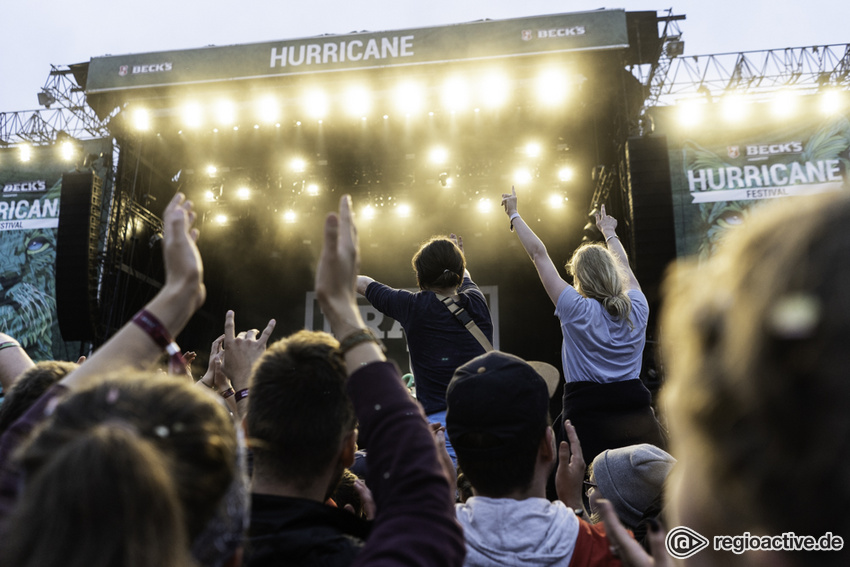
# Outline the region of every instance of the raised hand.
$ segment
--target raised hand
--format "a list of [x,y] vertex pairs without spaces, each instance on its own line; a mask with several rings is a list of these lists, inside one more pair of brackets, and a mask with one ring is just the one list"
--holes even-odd
[[251,369],[253,365],[265,351],[268,340],[276,324],[275,320],[271,319],[261,334],[257,328],[235,334],[235,313],[231,309],[226,315],[223,348],[225,353],[222,368],[225,374],[231,381],[237,391],[248,387]]
[[618,223],[616,219],[606,213],[605,205],[602,205],[599,212],[595,214],[596,225],[600,232],[607,236],[614,234]]
[[192,227],[196,217],[191,200],[187,200],[183,194],[178,191],[167,206],[163,215],[163,250],[166,286],[179,290],[190,303],[190,307],[195,310],[204,303],[206,292],[203,282],[203,266],[196,242],[199,235],[198,229]]
[[501,204],[504,208],[506,213],[509,217],[513,214],[518,212],[517,209],[517,194],[513,185],[511,194],[503,193],[502,196]]
[[555,478],[556,491],[560,500],[570,508],[582,508],[582,483],[585,476],[586,464],[584,460],[579,439],[574,427],[569,420],[564,420],[564,429],[569,442],[561,441],[559,448],[559,463]]
[[452,232],[449,236],[449,240],[451,240],[463,253],[463,242],[462,237],[453,233]]
[[624,566],[631,567],[673,567],[672,559],[666,551],[665,546],[665,532],[656,522],[655,529],[650,529],[649,540],[652,555],[646,553],[642,546],[633,538],[620,521],[611,503],[601,498],[598,502],[601,516],[606,528],[606,536],[609,541],[612,554],[619,558]]

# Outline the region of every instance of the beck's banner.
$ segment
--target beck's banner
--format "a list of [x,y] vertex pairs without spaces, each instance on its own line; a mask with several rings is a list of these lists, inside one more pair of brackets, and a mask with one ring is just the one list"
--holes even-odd
[[[815,111],[793,122],[772,119],[766,107],[758,109],[765,119],[749,120],[755,126],[734,128],[717,120],[685,132],[673,124],[674,107],[668,107],[662,121],[668,142],[677,251],[678,256],[698,254],[701,259],[710,256],[726,230],[741,224],[755,207],[779,198],[804,198],[809,195],[850,189],[850,122],[845,114],[826,118]],[[807,105],[815,106],[816,97],[807,97]]]
[[[63,341],[59,330],[56,306],[55,279],[55,268],[62,174],[73,170],[75,166],[59,157],[56,145],[32,148],[30,160],[22,163],[18,147],[0,151],[0,261],[0,330],[18,340],[33,360],[76,360],[79,355],[79,345]],[[78,141],[78,155],[84,156],[90,154],[111,156],[111,140]],[[109,171],[102,169],[96,172],[106,181]]]
[[447,26],[380,32],[365,32],[341,35],[328,35],[283,41],[92,58],[89,64],[86,86],[86,95],[133,89],[314,73],[428,64],[563,52],[624,48],[629,46],[625,10],[598,10],[592,11],[494,21],[483,21]]

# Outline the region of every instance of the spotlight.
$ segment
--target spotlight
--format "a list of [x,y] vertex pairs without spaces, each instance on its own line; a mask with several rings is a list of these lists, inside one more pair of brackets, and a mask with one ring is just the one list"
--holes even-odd
[[723,97],[722,108],[723,115],[726,121],[731,122],[737,122],[744,118],[748,109],[745,100],[741,95],[735,94],[731,94]]
[[704,104],[694,99],[686,100],[679,103],[677,114],[679,122],[682,126],[688,127],[697,125],[703,120]]
[[552,194],[548,200],[548,204],[550,208],[557,209],[563,208],[566,198],[558,194]]
[[295,212],[292,210],[287,210],[283,215],[283,221],[289,224],[293,223],[297,220],[297,216]]
[[451,111],[461,111],[466,109],[469,104],[469,89],[466,81],[459,77],[451,77],[443,84],[442,98],[444,106]]
[[547,106],[553,106],[562,103],[566,98],[568,91],[568,83],[565,75],[562,71],[553,69],[542,72],[536,79],[537,96],[538,100],[543,104]]
[[71,161],[74,157],[76,152],[75,147],[73,142],[69,140],[66,140],[60,143],[60,154],[63,160],[67,161]]
[[371,205],[365,205],[361,210],[361,215],[364,219],[369,220],[375,217],[375,208]]
[[215,193],[211,190],[207,190],[205,193],[205,200],[209,202],[215,201],[216,200]]
[[241,200],[249,200],[251,196],[251,194],[250,190],[246,187],[242,187],[237,190],[236,195],[237,193],[237,198]]
[[213,176],[217,173],[217,167],[213,165],[209,165],[206,169],[208,175]]
[[329,104],[327,95],[322,90],[314,89],[307,92],[304,97],[304,108],[306,113],[312,118],[317,119],[321,119],[325,117],[327,113]]
[[480,97],[485,107],[490,108],[497,108],[505,105],[509,97],[509,81],[503,74],[494,72],[485,76],[480,83]]
[[429,154],[429,158],[432,163],[436,165],[442,165],[447,161],[448,157],[448,151],[443,147],[436,147],[431,150]]
[[416,113],[420,111],[424,102],[423,92],[420,86],[412,82],[405,82],[398,85],[395,90],[395,95],[396,107],[401,113],[408,114]]
[[150,127],[150,113],[145,109],[141,108],[137,108],[132,111],[132,121],[134,128],[140,131],[147,131]]
[[235,122],[236,114],[235,106],[233,102],[226,100],[219,100],[215,106],[215,114],[217,122],[222,125],[230,125]]
[[397,214],[401,217],[405,218],[410,216],[411,212],[411,208],[409,205],[405,204],[400,204],[397,208]]
[[258,101],[257,112],[258,119],[262,122],[267,123],[272,123],[278,120],[280,115],[278,102],[275,97],[270,95],[262,98]]
[[520,168],[515,171],[514,176],[514,180],[516,184],[521,185],[529,183],[532,179],[532,175],[530,171],[526,168]]
[[197,128],[202,124],[203,116],[201,106],[196,102],[189,102],[183,108],[183,121],[186,126],[190,128]]
[[30,162],[32,155],[32,146],[26,144],[22,144],[24,145],[19,146],[19,154],[21,162]]
[[319,189],[318,185],[314,184],[309,184],[306,189],[308,194],[312,196],[314,196],[318,195],[319,191]]
[[306,168],[306,163],[303,159],[299,158],[294,158],[291,162],[291,167],[294,172],[299,173],[304,172]]
[[228,218],[226,214],[221,213],[214,215],[214,221],[216,224],[223,225],[227,224],[228,220]]
[[836,113],[841,110],[844,102],[844,94],[836,89],[830,89],[824,91],[821,95],[821,102],[820,107],[822,112],[827,115]]
[[368,113],[370,109],[370,100],[369,93],[364,87],[350,87],[345,94],[345,103],[347,112],[354,117],[365,117]]
[[441,186],[445,187],[450,184],[449,183],[451,179],[446,172],[443,172],[439,174],[438,178],[441,185]]
[[797,109],[798,99],[796,94],[787,90],[777,92],[772,104],[772,109],[775,116],[782,117],[787,117],[793,115]]
[[560,169],[558,173],[558,177],[560,181],[564,182],[568,182],[572,180],[574,176],[574,172],[571,167],[565,166]]
[[491,211],[493,207],[493,203],[491,199],[485,198],[481,198],[477,205],[478,211],[482,213],[487,213]]
[[541,148],[539,144],[533,142],[526,145],[525,152],[528,157],[534,158],[539,157],[541,152]]

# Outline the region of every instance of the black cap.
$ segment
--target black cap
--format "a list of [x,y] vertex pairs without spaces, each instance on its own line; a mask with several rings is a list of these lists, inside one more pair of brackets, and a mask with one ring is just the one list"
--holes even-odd
[[[546,382],[527,362],[518,357],[498,351],[492,351],[473,359],[457,369],[448,387],[446,396],[448,408],[446,418],[447,433],[454,448],[461,455],[466,451],[495,456],[504,456],[526,442],[537,443],[547,423],[549,407],[549,396]],[[495,444],[484,449],[479,445],[464,446],[464,435],[471,432],[487,433],[495,439]]]

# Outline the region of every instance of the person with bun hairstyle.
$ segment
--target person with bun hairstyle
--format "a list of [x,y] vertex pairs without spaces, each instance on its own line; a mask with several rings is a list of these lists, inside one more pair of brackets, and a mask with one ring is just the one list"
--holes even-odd
[[[492,345],[493,327],[490,312],[483,294],[472,280],[466,265],[462,238],[452,233],[449,237],[433,237],[422,245],[413,257],[412,263],[420,291],[415,293],[402,289],[395,289],[362,275],[357,276],[357,292],[365,296],[376,309],[399,322],[404,329],[410,355],[410,363],[415,383],[417,397],[430,421],[445,426],[446,389],[456,368],[474,357],[484,353],[485,349],[466,327],[460,323],[443,302],[442,298],[449,297],[470,316]],[[448,438],[446,448],[454,461],[455,455]]]
[[573,278],[572,286],[560,276],[543,243],[517,212],[517,193],[512,187],[512,193],[502,193],[502,204],[523,247],[531,258],[559,319],[563,336],[562,361],[565,380],[562,417],[555,430],[563,431],[562,421],[569,418],[581,439],[585,462],[589,463],[604,450],[642,443],[665,447],[665,436],[651,409],[651,395],[639,378],[649,312],[648,303],[629,264],[625,250],[616,233],[617,220],[607,213],[603,204],[595,222],[605,238],[605,244],[584,244],[576,250],[566,268]]

